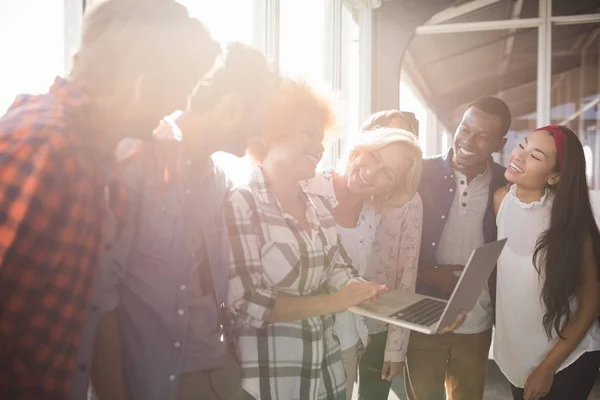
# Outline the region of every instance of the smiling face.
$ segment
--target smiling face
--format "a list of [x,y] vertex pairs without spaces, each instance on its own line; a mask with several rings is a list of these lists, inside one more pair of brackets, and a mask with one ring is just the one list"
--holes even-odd
[[296,125],[287,127],[288,131],[286,135],[278,137],[269,144],[263,163],[273,165],[279,173],[288,177],[293,180],[306,180],[314,177],[316,166],[322,157],[324,150],[322,142],[324,137],[323,121],[306,119],[299,119]]
[[352,193],[368,196],[375,196],[382,193],[389,192],[406,179],[406,175],[412,164],[412,157],[406,147],[397,143],[393,143],[376,150],[359,152],[352,161],[347,176],[347,187]]
[[535,131],[525,138],[524,142],[520,144],[511,152],[510,163],[505,173],[506,179],[510,182],[531,190],[542,190],[549,185],[553,185],[557,183],[560,177],[556,169],[557,162],[556,155],[556,148],[553,136],[548,131]]
[[455,133],[453,149],[454,149],[454,163],[459,168],[469,169],[481,166],[485,167],[492,153],[496,152],[501,150],[505,142],[505,138],[501,135],[501,121],[500,117],[490,114],[475,107],[470,107],[465,113],[462,120]]

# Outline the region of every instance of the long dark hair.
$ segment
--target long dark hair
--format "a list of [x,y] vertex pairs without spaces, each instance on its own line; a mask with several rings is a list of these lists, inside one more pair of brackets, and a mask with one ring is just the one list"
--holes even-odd
[[541,298],[545,307],[543,323],[548,338],[553,337],[553,329],[559,337],[563,338],[561,332],[572,316],[570,302],[581,285],[581,273],[584,243],[591,238],[597,263],[600,259],[597,254],[600,247],[600,235],[590,201],[586,175],[586,164],[582,145],[575,133],[566,127],[558,126],[565,135],[564,155],[561,168],[555,167],[560,174],[560,181],[551,187],[554,196],[549,227],[538,239],[533,258],[538,273],[544,277]]

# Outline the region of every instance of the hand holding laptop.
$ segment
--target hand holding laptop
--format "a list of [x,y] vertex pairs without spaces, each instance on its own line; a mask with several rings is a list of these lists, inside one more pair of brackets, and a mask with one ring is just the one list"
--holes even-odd
[[459,328],[464,322],[466,318],[467,314],[467,312],[462,312],[461,310],[457,316],[455,321],[449,326],[441,329],[436,332],[435,334],[440,335],[442,335],[446,333],[452,332]]

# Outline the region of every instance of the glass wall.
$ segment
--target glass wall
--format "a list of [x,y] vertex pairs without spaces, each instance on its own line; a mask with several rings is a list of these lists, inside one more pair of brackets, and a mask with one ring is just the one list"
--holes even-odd
[[254,36],[254,19],[252,18],[254,5],[253,0],[176,0],[180,3],[186,6],[190,15],[195,18],[197,18],[206,25],[215,39],[222,43],[233,41],[241,42],[250,45],[256,45],[256,39]]
[[0,1],[0,49],[2,49],[2,61],[0,65],[0,115],[4,114],[6,108],[10,106],[18,93],[30,93],[35,94],[45,92],[52,83],[55,77],[65,73],[65,0],[21,0],[17,1]]
[[600,43],[600,24],[562,26],[554,28],[553,33],[557,37],[553,42],[553,66],[551,97],[551,115],[552,123],[565,125],[578,135],[583,144],[586,155],[588,182],[592,189],[600,189],[600,67],[599,63]]

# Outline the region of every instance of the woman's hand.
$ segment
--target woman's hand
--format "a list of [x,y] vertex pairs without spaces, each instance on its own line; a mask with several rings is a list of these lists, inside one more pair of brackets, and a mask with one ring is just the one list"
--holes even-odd
[[374,298],[388,291],[388,287],[374,282],[354,282],[343,287],[337,292],[331,295],[335,305],[336,312],[340,312],[344,311],[348,308],[357,305]]
[[548,367],[543,364],[539,364],[529,376],[526,381],[524,389],[524,400],[537,400],[548,394],[551,388],[555,374],[555,369]]
[[393,362],[385,361],[383,365],[381,379],[391,382],[395,376],[399,373],[403,373],[405,366],[405,362]]

